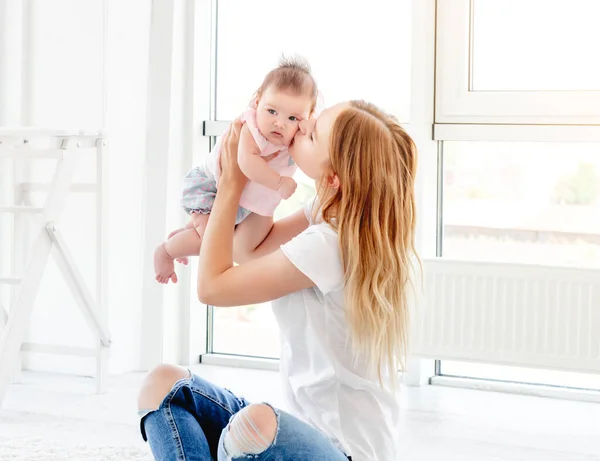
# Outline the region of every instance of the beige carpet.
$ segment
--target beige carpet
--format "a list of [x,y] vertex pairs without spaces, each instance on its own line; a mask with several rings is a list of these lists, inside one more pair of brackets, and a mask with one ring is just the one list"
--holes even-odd
[[92,447],[74,444],[66,444],[54,441],[50,441],[44,438],[21,437],[10,439],[0,438],[0,460],[5,461],[64,461],[68,460],[87,461],[120,461],[124,460],[143,461],[153,461],[152,456],[145,451],[130,447],[107,446],[101,447]]
[[0,461],[115,461],[119,460],[146,461],[153,461],[149,446],[142,441],[136,428],[130,425],[91,421],[72,418],[62,418],[46,415],[5,411],[0,411]]

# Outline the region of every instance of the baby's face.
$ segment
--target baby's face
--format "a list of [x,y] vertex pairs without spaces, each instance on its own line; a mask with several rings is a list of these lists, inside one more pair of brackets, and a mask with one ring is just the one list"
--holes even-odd
[[259,99],[257,106],[257,122],[258,128],[262,135],[269,141],[274,144],[283,146],[290,144],[298,130],[298,125],[300,121],[308,118],[310,114],[312,102],[310,97],[302,95],[298,96],[291,93],[270,88],[267,88]]

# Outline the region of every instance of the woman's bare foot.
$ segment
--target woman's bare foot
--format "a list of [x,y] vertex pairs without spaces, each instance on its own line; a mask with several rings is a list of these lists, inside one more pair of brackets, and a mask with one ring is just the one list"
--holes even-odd
[[[180,228],[173,231],[168,235],[167,239],[169,239],[173,236],[185,230],[190,227],[186,227],[184,228]],[[184,265],[188,265],[189,260],[188,257],[182,257],[180,258],[176,258],[175,260],[179,263],[183,264]]]
[[164,247],[163,243],[156,248],[154,256],[154,262],[156,274],[156,280],[160,283],[167,284],[170,279],[173,283],[177,283],[177,276],[174,270],[174,261],[169,255]]

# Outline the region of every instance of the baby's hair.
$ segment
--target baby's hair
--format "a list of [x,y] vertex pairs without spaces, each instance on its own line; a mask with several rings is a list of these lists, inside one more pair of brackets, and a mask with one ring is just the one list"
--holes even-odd
[[267,89],[272,86],[278,90],[289,91],[296,95],[307,95],[312,99],[311,114],[314,111],[317,100],[318,92],[316,83],[311,73],[311,69],[307,60],[299,56],[288,57],[282,56],[277,67],[268,73],[256,93],[256,97],[260,98]]

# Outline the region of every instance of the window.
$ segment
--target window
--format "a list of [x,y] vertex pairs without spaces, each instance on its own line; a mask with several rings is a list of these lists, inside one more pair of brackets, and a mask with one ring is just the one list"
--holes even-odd
[[[280,56],[298,54],[309,60],[322,97],[321,106],[325,107],[348,99],[361,98],[377,104],[403,121],[408,118],[410,97],[410,0],[392,1],[376,0],[369,3],[338,0],[323,2],[309,0],[300,5],[270,0],[247,2],[219,0],[218,5],[216,104],[217,120],[229,120],[237,116],[246,108],[267,72],[276,66]],[[278,357],[279,342],[276,324],[270,309],[265,305],[231,309],[214,309],[212,352],[269,357]],[[312,183],[300,174],[296,178],[299,184],[298,190],[291,200],[283,202],[277,212],[276,218],[296,211],[314,192]]]
[[[280,347],[277,324],[270,308],[270,302],[265,304],[229,309],[215,309],[213,328],[213,351],[217,353],[232,354],[274,358],[279,356]],[[298,171],[295,176],[298,186],[296,193],[288,200],[282,202],[275,214],[275,219],[279,219],[295,212],[315,193],[314,185],[310,179]]]
[[600,267],[600,144],[584,143],[449,142],[443,142],[444,187],[443,192],[443,256],[452,259],[461,259],[595,268]]
[[475,0],[473,4],[473,78],[472,91],[545,91],[600,90],[600,62],[592,58],[600,41],[600,29],[596,28],[597,18],[600,13],[600,4],[594,0],[580,0],[557,2],[542,0]]
[[593,57],[600,35],[594,21],[600,13],[600,3],[594,0],[555,1],[533,0],[457,0],[449,2],[437,2],[436,123],[502,123],[525,124],[600,124],[600,62]]
[[[451,2],[437,2],[436,51],[435,139],[440,142],[439,195],[440,200],[438,252],[443,259],[497,263],[532,264],[540,267],[523,269],[534,276],[549,266],[597,269],[600,265],[600,146],[598,132],[600,121],[600,63],[592,57],[600,35],[592,19],[600,14],[600,4],[593,0],[546,2],[542,0],[455,0]],[[594,389],[600,389],[600,380],[590,374],[479,363],[442,360],[438,371],[443,375]],[[543,299],[536,314],[541,321],[518,324],[534,337],[554,311],[545,311]],[[489,317],[499,313],[495,298],[483,296],[472,312]],[[556,325],[562,334],[577,317],[580,306],[573,300],[563,303],[566,323]],[[493,350],[477,356],[478,361],[505,362],[511,351]],[[452,356],[475,361],[475,350]],[[438,357],[450,356],[447,345],[439,344]],[[538,365],[534,356],[523,360],[530,366]],[[456,335],[461,338],[464,331],[457,328]],[[556,367],[568,369],[570,364]]]
[[542,369],[536,369],[496,365],[484,364],[476,364],[464,362],[452,361],[445,360],[441,362],[440,376],[446,376],[461,377],[509,382],[522,383],[573,388],[593,390],[600,390],[600,375]]
[[275,67],[282,53],[299,54],[309,60],[326,106],[349,99],[362,98],[379,105],[402,119],[406,119],[409,111],[410,45],[410,12],[408,0],[394,1],[374,0],[368,4],[356,1],[332,0],[325,2],[314,0],[303,1],[301,7],[275,0],[260,0],[249,2],[220,0],[218,14],[217,85],[217,118],[223,120],[233,119],[246,107],[268,71]]
[[[596,269],[600,266],[600,143],[518,142],[444,141],[442,145],[443,183],[443,235],[441,253],[444,259],[532,264],[544,266],[567,266]],[[441,360],[439,371],[440,375],[587,389],[600,389],[600,379],[593,374],[446,360]]]

